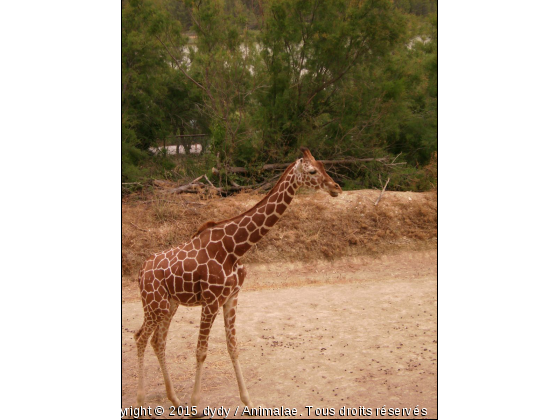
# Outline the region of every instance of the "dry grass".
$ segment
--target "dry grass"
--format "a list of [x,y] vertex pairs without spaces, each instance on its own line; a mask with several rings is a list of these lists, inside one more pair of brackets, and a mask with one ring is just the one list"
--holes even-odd
[[[244,258],[244,262],[300,261],[319,259],[334,259],[349,256],[376,255],[400,248],[411,249],[435,248],[437,239],[437,193],[385,192],[378,206],[373,205],[379,194],[378,190],[347,191],[335,199],[323,193],[299,193],[282,218],[263,240],[251,249]],[[264,196],[253,193],[244,193],[225,198],[206,199],[192,195],[169,195],[157,191],[148,196],[127,196],[122,205],[122,269],[123,281],[134,281],[144,259],[154,253],[187,242],[200,225],[209,220],[217,221],[232,217],[250,208]]]

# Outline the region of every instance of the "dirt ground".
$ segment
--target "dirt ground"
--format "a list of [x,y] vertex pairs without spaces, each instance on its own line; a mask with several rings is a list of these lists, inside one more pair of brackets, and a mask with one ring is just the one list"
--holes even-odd
[[[248,274],[240,297],[236,324],[244,377],[253,403],[259,407],[297,409],[297,417],[309,418],[372,417],[437,418],[437,251],[433,248],[418,251],[400,250],[384,255],[347,257],[331,261],[319,260],[309,263],[246,263]],[[219,314],[213,326],[202,382],[203,389],[199,412],[206,407],[231,409],[226,418],[240,418],[244,407],[239,398],[234,372],[226,347],[223,319]],[[177,395],[188,403],[194,380],[195,354],[201,308],[181,308],[171,324],[167,344],[167,362]],[[133,335],[142,323],[142,309],[135,282],[128,281],[123,284],[122,319],[122,409],[134,405],[137,385],[137,358]],[[152,415],[145,418],[178,418],[171,414],[159,365],[149,345],[146,352],[146,406],[165,408],[162,416]],[[345,416],[340,412],[343,407],[356,410]],[[426,410],[414,417],[414,408]],[[213,418],[225,418],[224,413]],[[307,406],[312,406],[309,417]]]

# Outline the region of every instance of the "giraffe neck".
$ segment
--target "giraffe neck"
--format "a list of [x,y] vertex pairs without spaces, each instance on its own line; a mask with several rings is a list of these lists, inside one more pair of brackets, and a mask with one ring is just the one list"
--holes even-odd
[[276,223],[287,209],[301,183],[295,173],[295,162],[287,169],[273,189],[257,204],[252,208],[243,214],[232,219],[225,225],[226,234],[233,234],[233,249],[227,249],[232,252],[239,258],[243,255],[254,245],[263,238]]

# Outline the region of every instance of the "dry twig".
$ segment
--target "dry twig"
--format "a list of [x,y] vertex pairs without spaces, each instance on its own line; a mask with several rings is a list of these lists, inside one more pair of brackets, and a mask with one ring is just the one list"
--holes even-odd
[[144,232],[148,232],[148,230],[143,229],[134,224],[135,223],[129,222],[131,225],[139,230]]
[[390,180],[390,177],[389,177],[379,196],[374,204],[374,206],[377,206],[382,196],[382,195],[386,188]]

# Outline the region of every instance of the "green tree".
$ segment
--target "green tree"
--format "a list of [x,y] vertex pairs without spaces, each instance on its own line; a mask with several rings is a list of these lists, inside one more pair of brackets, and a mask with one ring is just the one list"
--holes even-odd
[[[131,0],[123,3],[122,25],[123,89],[123,178],[137,178],[145,150],[159,139],[179,133],[206,132],[210,134],[210,156],[223,166],[232,165],[258,168],[266,161],[278,162],[293,158],[300,144],[312,147],[316,156],[324,158],[348,156],[363,157],[400,156],[411,164],[396,179],[417,178],[437,148],[437,23],[435,2],[418,0],[395,1],[383,0],[186,0],[184,7],[175,0]],[[365,167],[347,176],[361,178],[364,187],[379,183],[370,173],[377,168]]]
[[318,129],[339,123],[347,114],[342,116],[339,109],[344,83],[351,79],[356,68],[366,63],[376,63],[385,59],[402,34],[403,23],[401,17],[393,8],[390,1],[380,0],[353,1],[339,0],[320,1],[288,0],[273,0],[266,6],[265,21],[261,37],[263,58],[270,87],[259,97],[265,113],[263,121],[267,149],[283,155],[295,149],[299,143],[312,141],[309,136],[317,138]]
[[197,45],[189,49],[189,57],[192,61],[189,71],[194,83],[200,86],[202,94],[201,110],[207,119],[212,141],[212,151],[220,156],[220,163],[224,165],[236,164],[249,165],[253,162],[257,151],[261,149],[259,134],[254,123],[254,116],[257,112],[253,93],[260,88],[261,79],[258,74],[259,58],[255,41],[246,27],[247,21],[246,10],[241,2],[225,2],[214,0],[200,2],[190,2],[193,28],[197,35]]
[[168,50],[180,54],[185,43],[179,23],[170,18],[169,14],[160,4],[147,0],[131,0],[123,3],[121,48],[122,66],[122,88],[121,92],[123,179],[130,180],[139,176],[141,172],[138,168],[141,161],[147,157],[146,150],[160,139],[174,132],[191,107],[189,103],[189,92],[183,77],[178,78],[178,69],[171,62]]
[[423,165],[428,163],[433,153],[437,148],[437,20],[435,15],[427,19],[413,20],[408,32],[408,37],[411,41],[395,50],[384,72],[385,88],[388,95],[394,97],[393,105],[387,114],[384,135],[389,150],[395,154],[402,153],[406,161],[414,165]]

